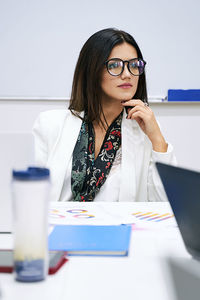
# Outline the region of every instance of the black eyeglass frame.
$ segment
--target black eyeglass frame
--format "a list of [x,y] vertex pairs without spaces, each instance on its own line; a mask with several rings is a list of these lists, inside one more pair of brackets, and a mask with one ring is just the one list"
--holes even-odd
[[[140,58],[133,58],[129,60],[123,60],[119,58],[112,58],[110,59],[105,62],[106,68],[108,72],[111,76],[118,76],[122,74],[124,70],[125,63],[127,63],[127,66],[128,70],[132,75],[137,76],[141,76],[144,72],[145,67],[146,63],[147,62]],[[143,71],[142,73],[137,75],[132,73],[130,69],[130,65],[129,67],[130,62],[136,60],[136,59],[142,61],[143,61],[144,64]],[[120,73],[115,75],[115,74],[110,73],[109,69],[108,68],[108,63],[113,60],[114,60],[121,61],[123,64],[122,69]]]

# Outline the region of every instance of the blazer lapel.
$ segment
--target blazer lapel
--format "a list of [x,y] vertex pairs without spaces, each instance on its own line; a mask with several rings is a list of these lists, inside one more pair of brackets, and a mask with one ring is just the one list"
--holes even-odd
[[[51,195],[51,201],[58,201],[60,196],[65,175],[68,165],[72,156],[73,150],[76,143],[81,126],[82,120],[72,114],[67,116],[62,129],[60,133],[53,151],[51,154],[47,163],[47,165],[50,169],[51,173],[51,180],[52,184]],[[82,113],[81,117],[84,114]]]
[[119,201],[125,202],[130,201],[136,201],[137,180],[136,176],[137,172],[137,164],[136,162],[140,155],[138,152],[139,150],[138,145],[141,141],[141,136],[138,124],[135,120],[126,120],[126,113],[124,109],[122,124],[122,151],[121,174],[121,180],[119,197]]

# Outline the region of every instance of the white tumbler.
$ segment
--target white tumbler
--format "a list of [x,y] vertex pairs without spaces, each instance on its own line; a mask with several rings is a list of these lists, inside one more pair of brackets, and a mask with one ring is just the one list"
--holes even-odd
[[19,281],[28,282],[44,280],[46,278],[48,271],[48,218],[50,183],[50,174],[48,169],[44,168],[29,167],[26,171],[13,171],[12,185],[13,203],[13,222],[14,244],[14,269],[15,279]]

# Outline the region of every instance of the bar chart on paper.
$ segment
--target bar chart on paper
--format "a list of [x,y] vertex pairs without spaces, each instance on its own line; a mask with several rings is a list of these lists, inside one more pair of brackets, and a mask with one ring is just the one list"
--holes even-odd
[[163,213],[146,212],[145,213],[141,212],[135,212],[131,214],[139,220],[144,220],[148,222],[150,221],[155,222],[159,222],[164,221],[170,219],[174,217],[174,215],[170,213],[165,213],[161,214]]
[[157,227],[177,227],[177,224],[173,213],[168,211],[162,210],[163,211],[153,210],[139,210],[131,213],[132,221],[132,223],[136,225],[136,227],[146,228]]
[[116,216],[120,216],[121,220],[124,224],[133,224],[138,228],[158,228],[177,227],[177,225],[173,212],[171,208],[167,202],[160,203],[152,202],[142,203],[126,203],[126,207],[125,205],[119,203],[119,204],[112,207],[113,208],[107,206],[107,208],[111,212]]

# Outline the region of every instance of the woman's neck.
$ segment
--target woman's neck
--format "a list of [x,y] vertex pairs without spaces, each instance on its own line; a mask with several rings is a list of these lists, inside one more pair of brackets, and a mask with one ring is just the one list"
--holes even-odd
[[116,102],[108,103],[108,102],[104,104],[103,102],[102,105],[102,111],[101,120],[103,123],[105,128],[109,127],[111,124],[117,117],[122,111],[123,110],[123,106],[119,102],[115,101]]

